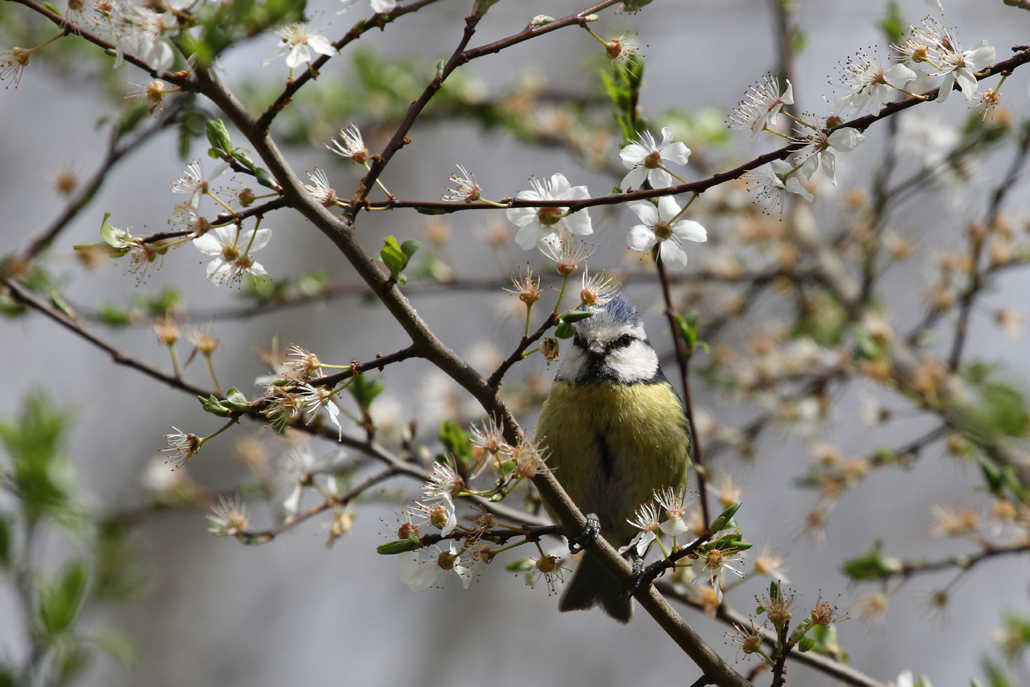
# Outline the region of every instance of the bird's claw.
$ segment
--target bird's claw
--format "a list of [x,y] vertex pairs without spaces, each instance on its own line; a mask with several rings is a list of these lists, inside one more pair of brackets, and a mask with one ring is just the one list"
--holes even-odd
[[631,596],[637,592],[643,585],[645,576],[645,568],[643,560],[634,553],[631,553],[632,570],[629,584],[626,590],[627,596]]
[[596,515],[591,514],[586,517],[586,522],[582,531],[578,536],[569,540],[569,550],[571,554],[576,554],[582,551],[593,543],[601,531],[601,525]]

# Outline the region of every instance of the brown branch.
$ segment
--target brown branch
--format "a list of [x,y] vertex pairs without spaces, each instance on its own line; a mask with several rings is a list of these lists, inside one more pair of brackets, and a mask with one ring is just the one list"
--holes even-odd
[[261,544],[269,542],[282,533],[329,509],[348,505],[370,488],[399,474],[394,468],[390,467],[365,479],[360,483],[339,496],[330,496],[322,502],[303,512],[288,518],[277,526],[264,530],[246,530],[234,535],[240,540],[248,544]]
[[668,277],[663,260],[656,253],[656,264],[662,287],[662,293],[665,305],[665,313],[673,339],[683,395],[683,407],[690,436],[690,447],[697,479],[702,518],[706,526],[711,525],[711,516],[708,503],[705,468],[703,460],[703,454],[695,424],[689,380],[689,365],[693,351],[687,349],[679,330],[676,314],[671,295]]
[[[260,116],[255,125],[261,130],[267,130],[273,120],[290,102],[295,94],[310,80],[317,77],[319,71],[333,56],[321,55],[311,63],[307,69],[296,78],[288,82],[285,88]],[[437,0],[418,0],[409,4],[397,6],[388,12],[375,14],[354,24],[346,34],[332,44],[337,53],[347,45],[373,28],[385,29],[386,25],[406,14],[412,13]]]
[[964,572],[983,562],[994,558],[1013,555],[1030,554],[1030,542],[1024,541],[1020,543],[1006,546],[996,546],[987,542],[982,542],[982,551],[972,555],[954,555],[947,558],[933,561],[904,561],[896,572],[884,572],[875,579],[879,581],[893,577],[901,577],[908,578],[916,575],[943,571],[957,568]]
[[382,172],[395,154],[410,141],[407,135],[416,120],[432,98],[439,90],[448,76],[457,68],[476,58],[499,51],[535,37],[572,25],[586,26],[586,16],[612,5],[619,0],[605,0],[589,8],[539,27],[529,26],[520,32],[486,45],[466,50],[481,17],[475,13],[465,18],[465,28],[459,43],[445,64],[440,68],[432,81],[427,85],[418,99],[411,103],[404,118],[383,150],[372,158],[372,162],[368,171],[361,181],[349,206],[344,211],[345,220],[352,221]]
[[15,279],[4,277],[1,283],[8,288],[14,299],[40,312],[72,332],[109,354],[114,363],[134,369],[154,379],[174,388],[196,395],[208,396],[210,391],[193,385],[171,374],[166,373],[159,369],[126,354],[90,331],[73,319],[49,306]]
[[[853,687],[885,687],[884,683],[880,682],[848,665],[812,651],[807,652],[791,652],[788,657],[791,661],[810,667]],[[657,586],[665,596],[699,611],[706,610],[701,603],[690,598],[679,585],[668,582],[659,582]],[[748,618],[728,606],[724,603],[716,608],[716,619],[730,626],[746,626],[749,622]],[[768,647],[776,648],[776,634],[767,628],[759,627],[758,631],[762,634],[763,641]]]
[[[219,396],[211,391],[194,385],[125,354],[72,319],[48,305],[14,279],[4,278],[0,283],[7,287],[16,300],[38,311],[109,354],[116,364],[127,366],[169,386],[196,396]],[[429,480],[429,474],[419,466],[402,460],[374,442],[357,439],[344,435],[341,439],[335,431],[323,426],[310,426],[298,420],[290,427],[359,450],[388,465],[394,473],[407,476],[422,482]],[[527,513],[475,496],[464,497],[478,507],[508,520],[525,525],[544,525],[546,521]],[[267,425],[267,419],[261,416],[259,405],[255,404],[247,416],[252,419]],[[357,366],[371,369],[385,363],[380,359]]]
[[[524,439],[524,433],[513,414],[481,376],[432,332],[394,282],[389,279],[358,243],[350,218],[339,219],[304,194],[301,184],[266,131],[259,129],[235,96],[220,84],[216,75],[204,69],[197,69],[198,89],[214,102],[246,137],[282,187],[286,200],[307,218],[337,247],[409,336],[421,355],[453,379],[476,399],[487,413],[503,426],[506,442],[515,445]],[[749,687],[748,683],[699,636],[653,587],[635,591],[634,596],[677,645],[722,687]],[[549,470],[542,470],[532,480],[566,532],[580,532],[586,524],[586,518]],[[630,566],[602,536],[588,548],[611,571],[629,584],[632,574]]]
[[113,54],[120,52],[125,61],[141,69],[154,78],[170,82],[185,90],[193,90],[194,84],[188,77],[189,72],[160,72],[152,68],[142,59],[132,54],[122,51],[115,45],[84,29],[33,0],[10,0],[25,6],[42,15],[64,30],[66,34],[78,36],[96,45]]
[[419,356],[418,350],[413,346],[409,346],[396,352],[387,355],[377,354],[375,359],[362,363],[354,361],[349,369],[333,374],[317,378],[311,379],[310,384],[314,386],[323,386],[332,387],[354,376],[374,369],[381,371],[387,365]]
[[771,683],[771,687],[782,687],[785,681],[786,665],[786,661],[791,652],[788,643],[788,636],[789,622],[784,622],[777,633],[775,647],[777,651],[773,666],[773,678]]
[[486,382],[488,386],[494,389],[499,388],[503,377],[512,366],[524,358],[524,354],[530,345],[541,338],[547,331],[557,323],[558,315],[552,311],[536,331],[528,336],[523,336],[516,348],[497,368],[490,376]]
[[[576,200],[525,200],[506,198],[500,200],[508,207],[562,207],[574,212],[590,207],[620,204],[631,201],[692,192],[700,194],[713,187],[738,178],[749,172],[775,160],[783,159],[801,148],[802,144],[789,144],[759,156],[732,169],[715,174],[705,179],[658,189],[643,189],[630,192],[600,196]],[[441,213],[488,209],[497,210],[497,206],[482,202],[413,201],[387,200],[366,203],[369,208],[378,209],[412,208]],[[938,88],[918,96],[888,103],[876,113],[858,117],[842,124],[839,128],[850,127],[863,131],[876,122],[920,104],[937,98]],[[1011,71],[1030,61],[1030,47],[1009,58],[985,69],[977,78],[982,80],[1004,71]]]

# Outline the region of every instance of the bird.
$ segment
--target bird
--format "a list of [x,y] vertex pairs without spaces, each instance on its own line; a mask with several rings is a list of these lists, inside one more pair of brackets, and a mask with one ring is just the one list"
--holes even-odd
[[[582,511],[598,518],[601,535],[617,548],[627,544],[637,531],[628,521],[640,505],[650,500],[654,491],[667,488],[682,489],[690,466],[691,435],[680,399],[662,372],[659,359],[646,334],[637,310],[620,292],[602,306],[590,308],[592,315],[575,323],[571,344],[561,358],[550,393],[542,408],[535,435],[557,479]],[[626,585],[608,571],[588,550],[561,595],[559,611],[584,610],[600,605],[608,615],[625,624],[632,616],[632,604]]]

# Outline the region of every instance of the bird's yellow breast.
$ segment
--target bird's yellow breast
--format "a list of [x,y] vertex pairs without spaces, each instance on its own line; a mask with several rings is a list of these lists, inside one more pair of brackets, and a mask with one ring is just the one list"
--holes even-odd
[[548,462],[557,478],[584,513],[597,513],[606,537],[616,546],[625,543],[635,531],[625,521],[640,504],[650,500],[652,490],[672,486],[678,489],[684,481],[689,463],[689,440],[683,412],[678,399],[668,383],[632,384],[595,383],[574,385],[560,381],[555,383],[543,408],[537,430],[537,441],[549,450]]

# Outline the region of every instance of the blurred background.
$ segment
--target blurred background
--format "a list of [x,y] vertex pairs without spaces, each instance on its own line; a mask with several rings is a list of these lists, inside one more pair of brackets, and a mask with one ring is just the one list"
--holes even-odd
[[[327,517],[314,519],[262,546],[209,536],[202,507],[149,511],[128,536],[125,566],[132,571],[132,594],[126,602],[91,607],[80,626],[117,630],[134,645],[135,660],[127,667],[99,653],[80,684],[222,685],[439,684],[652,684],[695,679],[695,668],[651,620],[640,612],[626,628],[598,612],[558,615],[556,595],[496,566],[464,592],[453,578],[435,590],[415,594],[400,582],[396,560],[375,554],[374,546],[394,536],[406,484],[397,480],[357,507],[352,531],[327,549]],[[943,612],[928,601],[954,574],[913,578],[892,595],[884,616],[865,618],[863,600],[875,587],[850,585],[840,565],[882,540],[885,550],[907,559],[940,558],[971,545],[927,538],[933,504],[988,504],[975,463],[948,457],[942,444],[931,445],[909,468],[881,468],[841,495],[817,532],[805,524],[820,495],[795,483],[809,471],[811,442],[826,439],[850,456],[901,444],[933,427],[933,420],[910,411],[872,429],[858,420],[869,399],[901,406],[866,380],[832,396],[832,411],[813,428],[774,426],[760,433],[750,458],[723,450],[713,467],[740,486],[744,505],[737,518],[748,539],[782,554],[802,610],[822,595],[850,612],[837,637],[855,667],[885,682],[906,668],[927,674],[938,685],[963,684],[982,674],[981,659],[999,654],[993,635],[1005,611],[1030,612],[1027,558],[1002,558],[977,568],[953,586]],[[192,398],[111,363],[109,357],[37,315],[0,322],[0,417],[15,418],[27,394],[42,388],[71,419],[65,449],[74,470],[74,492],[91,513],[120,512],[151,504],[164,476],[153,463],[170,425],[207,433],[218,426]],[[637,33],[647,62],[640,106],[648,119],[678,108],[681,132],[713,171],[772,148],[776,143],[723,132],[722,119],[751,83],[777,65],[776,33],[769,2],[656,2],[637,15],[605,13],[595,26],[600,34]],[[103,154],[107,135],[96,123],[122,108],[109,72],[107,62],[34,59],[20,85],[0,94],[0,201],[4,252],[23,249],[64,207],[54,183],[62,169],[87,178]],[[323,165],[345,198],[360,177],[321,147],[337,128],[356,120],[374,151],[389,135],[396,104],[367,85],[374,74],[407,95],[456,44],[470,1],[444,0],[367,36],[329,64],[272,129],[289,141],[286,151],[297,173]],[[92,202],[59,237],[45,261],[72,307],[85,312],[109,304],[126,310],[135,297],[178,288],[183,306],[200,310],[240,304],[240,293],[205,281],[201,256],[190,248],[171,252],[140,281],[118,262],[88,271],[74,259],[72,245],[96,241],[103,212],[140,235],[165,230],[180,197],[168,191],[183,166],[176,132],[168,129],[115,168]],[[449,118],[444,105],[417,128],[382,180],[402,199],[436,199],[458,161],[473,170],[487,197],[500,198],[527,187],[527,177],[560,171],[598,195],[611,189],[620,135],[603,105],[594,120],[607,126],[607,136],[561,143],[470,116]],[[296,341],[332,363],[366,359],[407,345],[399,326],[358,296],[211,324],[222,344],[214,359],[221,381],[256,396],[253,378],[268,372],[254,351]],[[915,246],[915,258],[886,272],[878,287],[896,328],[905,332],[924,314],[938,248],[963,245],[965,225],[984,216],[987,191],[1000,180],[1013,154],[1011,143],[977,158],[975,181],[928,188],[894,208],[889,228]],[[580,30],[563,30],[462,67],[452,97],[468,104],[497,100],[518,120],[516,94],[542,91],[600,97],[598,44]],[[358,232],[366,250],[377,252],[387,234],[420,239],[438,263],[424,266],[428,276],[499,277],[540,256],[490,242],[506,227],[502,213],[463,212],[443,219],[398,211],[362,214]],[[840,97],[840,65],[847,56],[874,44],[885,57],[884,4],[799,0],[794,17],[805,43],[797,59],[795,91],[800,110],[829,114],[823,99]],[[469,293],[413,292],[412,301],[436,332],[483,371],[516,344],[523,320],[499,288]],[[468,398],[418,361],[388,367],[372,414],[386,425],[417,418],[427,441],[443,417],[470,419]],[[1005,335],[991,319],[998,307],[1025,313],[1029,275],[1014,269],[1000,276],[974,312],[970,356],[999,362],[1009,384],[1029,391],[1027,341]],[[275,280],[320,272],[329,283],[355,283],[358,279],[318,232],[286,211],[266,218],[274,238],[258,258]],[[996,2],[949,0],[944,11],[968,47],[986,39],[1003,59],[1030,34],[1030,14]],[[866,187],[884,158],[887,124],[880,123],[842,164],[838,188],[823,186],[808,218],[814,231],[830,236],[840,228],[850,188]],[[188,468],[192,481],[221,492],[254,478],[233,444],[246,435],[259,438],[273,468],[288,447],[269,430],[246,424],[209,444]],[[268,34],[223,54],[221,77],[242,90],[255,110],[287,75]],[[536,14],[567,15],[584,3],[507,0],[492,8],[472,43],[484,43],[517,30]],[[635,270],[643,264],[624,250],[629,212],[592,210],[598,248],[590,266]],[[29,651],[13,587],[0,584],[0,656],[19,665]],[[701,384],[698,397],[705,416],[728,428],[742,426],[763,409]],[[97,329],[121,348],[159,367],[169,363],[144,317],[141,326]],[[658,287],[651,281],[627,286],[661,352],[671,350]],[[718,340],[741,341],[773,330],[783,304],[772,298],[720,332]],[[334,3],[310,3],[312,22],[333,40],[369,10],[363,2],[340,17]],[[904,117],[958,128],[971,111],[957,93],[947,104],[919,106]],[[81,546],[81,535],[56,532],[43,537],[36,553],[44,568],[55,569]],[[538,356],[514,368],[511,388],[537,399],[553,373]],[[685,617],[724,655],[748,665],[724,636],[729,628],[686,608]],[[701,214],[713,240],[690,251],[697,266],[735,252],[719,238],[720,220]],[[40,23],[22,7],[2,7],[4,47]],[[1018,114],[1028,111],[1028,75],[1019,69],[1004,87],[1004,104]],[[768,581],[757,577],[729,594],[730,605],[747,612]],[[1029,193],[1024,182],[1006,199],[1007,212],[1022,232]],[[792,664],[790,685],[823,685],[829,678]],[[903,17],[914,24],[931,10],[923,0],[899,2]],[[271,524],[277,512],[257,501],[250,510],[256,523]],[[122,83],[146,79],[127,64],[114,77]],[[187,367],[186,377],[207,384],[201,359]],[[207,167],[206,143],[197,139],[189,152]],[[336,457],[333,444],[313,441],[314,455]],[[533,113],[537,120],[565,116],[556,108]],[[13,509],[13,498],[0,493],[0,509]],[[951,319],[945,322],[940,348],[949,342]],[[683,294],[704,317],[708,306]]]

